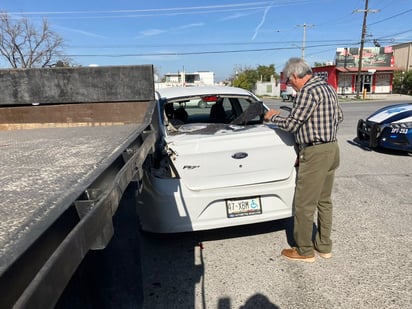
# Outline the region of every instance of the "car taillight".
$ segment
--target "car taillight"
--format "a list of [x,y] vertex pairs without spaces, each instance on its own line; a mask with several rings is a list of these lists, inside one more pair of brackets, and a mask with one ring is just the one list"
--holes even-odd
[[205,96],[201,97],[202,100],[206,102],[216,102],[219,98],[218,96],[214,95],[212,96]]

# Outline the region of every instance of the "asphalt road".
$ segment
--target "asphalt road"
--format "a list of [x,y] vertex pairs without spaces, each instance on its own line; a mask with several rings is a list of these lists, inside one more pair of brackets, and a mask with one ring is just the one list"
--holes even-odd
[[[333,256],[330,260],[317,259],[315,263],[305,263],[286,260],[280,257],[280,251],[289,245],[291,230],[290,219],[233,228],[191,233],[164,235],[141,233],[135,230],[136,219],[130,209],[133,199],[132,193],[126,196],[121,205],[123,216],[116,219],[119,232],[109,249],[110,254],[101,252],[99,257],[86,260],[73,285],[79,290],[100,291],[87,297],[89,306],[85,306],[85,298],[60,302],[60,308],[69,307],[75,303],[77,307],[104,308],[141,308],[143,302],[146,309],[165,308],[227,309],[308,308],[412,308],[412,261],[411,257],[412,239],[412,157],[404,153],[388,151],[370,151],[354,142],[357,120],[382,106],[391,104],[396,101],[392,98],[379,102],[358,102],[348,101],[342,103],[345,119],[339,131],[339,144],[341,151],[341,165],[337,172],[333,196],[334,205]],[[290,104],[274,100],[264,100],[268,105],[274,107]]]

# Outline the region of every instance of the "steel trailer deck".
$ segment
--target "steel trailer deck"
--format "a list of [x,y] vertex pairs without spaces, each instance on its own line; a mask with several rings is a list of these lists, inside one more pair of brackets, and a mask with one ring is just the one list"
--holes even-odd
[[112,220],[124,191],[130,182],[141,178],[143,164],[149,154],[154,152],[158,134],[152,123],[152,117],[157,117],[154,97],[153,68],[150,64],[143,66],[0,70],[0,274],[0,308],[53,308],[74,272],[90,249],[102,249],[108,244],[114,232]]
[[0,160],[1,164],[0,175],[0,215],[1,219],[0,232],[0,275],[38,236],[57,219],[81,194],[122,152],[143,130],[145,126],[137,125],[132,125],[93,127],[62,128],[6,131],[0,131]]

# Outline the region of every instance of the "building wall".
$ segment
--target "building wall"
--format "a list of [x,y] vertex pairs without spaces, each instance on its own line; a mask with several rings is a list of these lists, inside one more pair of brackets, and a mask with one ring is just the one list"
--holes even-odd
[[339,94],[345,95],[352,94],[353,92],[353,76],[349,74],[340,74],[338,81],[338,83],[337,88],[335,88]]
[[168,73],[164,75],[164,82],[155,83],[156,89],[171,87],[194,86],[209,86],[214,85],[214,72],[208,71],[197,71],[199,72],[187,73],[189,72]]
[[276,97],[280,96],[280,83],[272,76],[270,82],[265,82],[257,81],[255,85],[255,89],[253,91],[255,95],[260,96],[269,96]]
[[328,66],[316,67],[312,68],[313,74],[322,78],[326,81],[333,87],[336,89],[338,86],[337,72],[334,65],[332,66]]
[[213,85],[215,84],[214,77],[214,72],[206,71],[201,71],[193,73],[199,75],[199,84],[208,85]]
[[391,93],[392,91],[392,84],[393,74],[385,73],[376,73],[375,75],[374,73],[374,78],[373,83],[374,93]]
[[412,70],[412,42],[401,44],[395,45],[393,46],[393,50],[395,66],[399,68],[403,71],[407,71]]
[[[320,67],[316,67],[312,68],[314,75],[320,76],[325,80],[336,90],[339,95],[344,95],[344,96],[356,94],[357,78],[358,73],[356,68],[344,68],[333,66],[324,66]],[[360,76],[361,80],[361,92],[365,89],[368,94],[388,94],[392,92],[393,70],[394,69],[377,67],[374,69],[370,68],[362,69]]]

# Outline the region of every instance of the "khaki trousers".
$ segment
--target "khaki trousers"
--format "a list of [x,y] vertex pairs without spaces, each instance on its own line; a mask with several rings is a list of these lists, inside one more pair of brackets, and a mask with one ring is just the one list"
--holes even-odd
[[[314,243],[317,250],[324,253],[331,252],[332,248],[331,232],[332,226],[332,209],[333,207],[331,197],[333,187],[335,171],[338,167],[340,162],[339,149],[337,142],[321,144],[304,148],[299,151],[299,163],[294,201],[294,237],[299,255],[312,255],[314,252]],[[315,239],[313,239],[313,231],[314,217],[317,210],[317,229]]]

